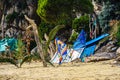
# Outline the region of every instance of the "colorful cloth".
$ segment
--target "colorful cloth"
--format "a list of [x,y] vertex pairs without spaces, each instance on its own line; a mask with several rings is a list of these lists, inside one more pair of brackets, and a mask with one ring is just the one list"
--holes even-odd
[[56,49],[59,56],[59,64],[61,64],[63,58],[64,57],[62,56],[67,54],[67,45],[57,38],[55,40]]

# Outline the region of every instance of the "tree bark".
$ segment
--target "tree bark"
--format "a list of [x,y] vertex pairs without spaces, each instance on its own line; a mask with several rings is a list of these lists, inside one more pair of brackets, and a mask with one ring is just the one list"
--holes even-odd
[[[40,40],[39,36],[37,26],[34,21],[35,20],[33,20],[29,18],[25,15],[26,20],[28,20],[28,22],[32,25],[34,36],[38,49],[39,54],[43,62],[43,66],[46,67],[47,67],[47,63],[45,59],[43,50],[42,49],[42,43],[41,45],[39,38]],[[41,51],[41,52],[40,53],[40,51]]]
[[2,40],[4,37],[4,13],[2,16],[1,23],[2,35]]

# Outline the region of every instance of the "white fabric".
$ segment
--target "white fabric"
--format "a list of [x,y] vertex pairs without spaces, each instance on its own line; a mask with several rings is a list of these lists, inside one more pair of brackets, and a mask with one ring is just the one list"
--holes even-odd
[[[77,51],[76,51],[72,49],[67,49],[67,54],[62,56],[63,59],[62,62],[70,62],[78,58],[80,58],[82,51],[83,53],[84,48],[80,48],[78,53]],[[51,62],[54,63],[59,63],[59,57],[57,51],[53,57],[52,56]],[[72,53],[72,56],[70,58],[70,54]]]

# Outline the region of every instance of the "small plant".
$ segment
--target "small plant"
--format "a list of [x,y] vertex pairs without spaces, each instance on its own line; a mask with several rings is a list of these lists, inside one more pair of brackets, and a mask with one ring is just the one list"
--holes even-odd
[[118,24],[117,30],[116,37],[118,41],[117,45],[118,44],[120,47],[120,21]]
[[69,39],[69,42],[73,43],[76,39],[78,35],[78,33],[74,30],[72,30],[72,33]]
[[116,21],[112,26],[110,33],[112,35],[110,37],[114,40],[115,39],[116,41],[116,38],[118,42],[117,43],[120,47],[120,21]]
[[[49,33],[49,37],[48,41],[45,42],[47,43],[43,43],[43,42],[42,35],[38,35],[40,36],[40,42],[42,42],[41,45],[42,43],[42,51],[43,51],[46,62],[48,62],[50,65],[55,66],[50,62],[50,58],[49,57],[51,56],[49,56],[47,51],[49,47],[50,41],[54,39],[55,36],[59,29],[60,30],[62,28],[64,28],[64,26],[60,25],[62,26],[59,25],[57,26],[50,31]],[[26,53],[24,52],[25,50],[24,51],[25,48],[21,40],[19,41],[18,42],[18,47],[19,47],[16,53],[16,57],[19,61],[19,65],[20,63],[19,67],[21,67],[22,66],[24,62],[29,61],[30,61],[34,58],[36,57],[37,59],[41,59],[40,55],[39,54],[31,55],[33,54],[27,55],[23,55]],[[38,31],[41,32],[41,30]],[[20,49],[19,50],[19,48],[20,48]]]
[[88,15],[84,15],[84,16],[79,17],[81,18],[76,18],[74,19],[72,24],[72,28],[76,30],[75,31],[79,32],[81,29],[84,29],[85,31],[90,29],[88,29],[89,27],[89,16]]

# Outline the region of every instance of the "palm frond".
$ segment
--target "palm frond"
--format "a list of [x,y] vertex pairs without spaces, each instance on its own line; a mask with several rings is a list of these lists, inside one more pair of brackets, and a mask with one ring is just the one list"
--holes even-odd
[[16,66],[17,67],[18,67],[17,62],[17,61],[12,58],[9,58],[5,57],[7,58],[0,57],[0,63],[3,62],[7,62]]
[[57,26],[50,31],[49,35],[49,39],[48,39],[46,47],[48,48],[49,45],[51,40],[55,37],[56,33],[61,29],[65,27],[65,25],[59,25]]
[[36,59],[40,59],[42,58],[38,55],[40,54],[35,53],[37,54],[32,55],[34,54],[28,55],[27,55],[23,58],[21,64],[20,62],[20,67],[24,64],[22,63],[29,61],[27,62],[31,62],[31,60],[35,58]]
[[20,62],[20,67],[21,67],[23,63],[27,61],[31,61],[31,60],[33,56],[34,55],[28,55],[23,58],[21,64]]
[[[47,55],[47,51],[51,40],[55,37],[56,33],[61,29],[65,27],[65,25],[59,25],[57,26],[50,31],[47,42],[45,48],[42,48],[45,50],[43,50],[45,54],[46,52],[45,56],[48,57]],[[47,62],[54,67],[54,65],[49,61],[50,60],[46,58],[46,62]]]
[[54,64],[50,62],[50,61],[47,61],[51,66],[56,67],[53,65]]

